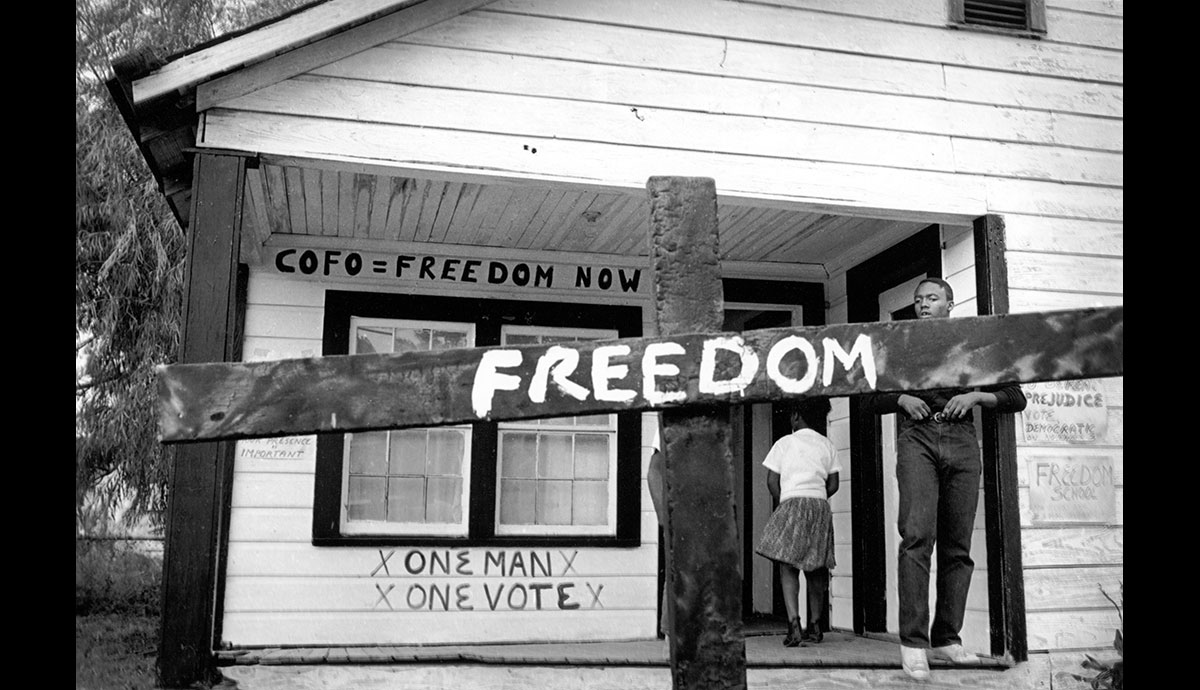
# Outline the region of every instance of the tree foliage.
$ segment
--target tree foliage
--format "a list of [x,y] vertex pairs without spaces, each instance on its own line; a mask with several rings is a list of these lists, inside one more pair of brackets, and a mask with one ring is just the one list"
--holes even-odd
[[157,523],[165,506],[167,461],[171,450],[157,443],[155,365],[174,361],[178,350],[182,301],[184,236],[104,84],[111,77],[111,61],[137,49],[164,58],[307,3],[296,0],[77,0],[76,71],[76,306],[77,358],[76,489],[77,521],[87,505],[110,515],[124,507],[128,518],[147,516]]

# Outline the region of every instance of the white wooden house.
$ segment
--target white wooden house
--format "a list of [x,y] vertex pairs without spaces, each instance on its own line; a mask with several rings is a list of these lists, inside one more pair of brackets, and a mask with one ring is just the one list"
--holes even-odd
[[[659,175],[707,176],[717,184],[727,330],[902,318],[916,278],[938,274],[955,286],[956,316],[1122,304],[1123,264],[1123,8],[1121,0],[857,0],[329,0],[173,57],[142,53],[114,63],[113,94],[192,243],[183,361],[245,360],[654,334],[647,265],[647,177]],[[644,480],[657,416],[640,414],[189,446],[177,465],[167,534],[164,641],[160,662],[168,678],[193,679],[222,652],[267,647],[548,642],[655,639],[661,582],[657,523]],[[1108,649],[1121,622],[1100,588],[1117,598],[1122,575],[1123,379],[1025,386],[1031,405],[989,440],[975,544],[976,571],[964,634],[967,647],[1022,662],[1036,654]],[[895,632],[895,509],[891,419],[880,425],[840,397],[827,424],[848,471],[833,502],[838,550],[832,590],[832,626],[859,634]],[[760,461],[777,434],[770,405],[749,405],[734,412],[744,561],[743,613],[747,620],[780,612],[773,568],[751,550],[771,506]],[[976,11],[1012,6],[1018,14],[992,22]]]

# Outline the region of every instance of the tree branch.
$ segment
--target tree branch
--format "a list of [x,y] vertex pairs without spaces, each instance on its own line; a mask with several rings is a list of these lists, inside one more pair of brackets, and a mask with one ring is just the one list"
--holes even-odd
[[77,381],[77,396],[93,388],[115,381],[125,378],[129,375],[129,371],[117,371],[101,377],[97,379],[93,379],[86,381]]

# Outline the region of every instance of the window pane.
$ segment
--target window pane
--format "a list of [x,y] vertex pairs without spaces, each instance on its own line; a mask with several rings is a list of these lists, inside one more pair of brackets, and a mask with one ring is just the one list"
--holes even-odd
[[607,523],[608,486],[606,481],[575,481],[573,485],[573,500],[574,504],[573,517],[573,524],[580,525],[602,525]]
[[594,415],[579,416],[574,418],[577,425],[597,426],[610,427],[612,424],[610,415],[604,414]]
[[388,520],[394,522],[425,522],[425,479],[417,477],[399,477],[389,479],[388,514]]
[[501,524],[534,524],[535,488],[535,482],[530,480],[514,480],[506,479],[501,481],[500,520]]
[[573,475],[572,436],[568,434],[539,434],[538,451],[538,477],[543,479],[550,478],[561,478],[570,479]]
[[539,420],[539,423],[544,426],[555,427],[573,427],[575,424],[575,417],[555,417]]
[[349,448],[349,468],[350,474],[366,474],[383,475],[386,471],[385,463],[388,432],[367,432],[350,435],[347,441]]
[[394,352],[425,351],[429,349],[430,333],[428,329],[420,328],[400,327],[395,329],[394,348]]
[[428,433],[428,453],[427,470],[430,475],[442,475],[461,476],[465,442],[464,435],[462,431],[451,429],[430,429]]
[[572,481],[537,481],[536,522],[541,525],[571,525],[571,491]]
[[541,341],[536,334],[523,334],[505,333],[503,340],[505,345],[521,345],[536,344]]
[[609,475],[609,436],[601,434],[576,434],[575,439],[575,454],[574,475],[575,479],[607,479]]
[[391,432],[391,439],[389,472],[393,474],[424,475],[426,464],[426,440],[427,432],[422,429],[411,429]]
[[502,477],[509,478],[535,478],[536,447],[537,435],[530,433],[512,433],[506,432],[501,434]]
[[462,518],[462,506],[461,502],[462,488],[462,479],[457,477],[429,477],[427,485],[426,508],[426,521],[430,523],[459,523]]
[[469,347],[467,340],[467,334],[462,331],[450,331],[436,330],[432,332],[432,336],[430,349],[435,350],[442,350]]
[[357,327],[356,335],[355,353],[361,354],[374,353],[387,353],[391,352],[392,333],[390,328],[370,327]]
[[347,514],[349,519],[366,520],[384,520],[386,515],[384,499],[385,494],[386,480],[382,478],[370,477],[359,477],[351,476],[348,483]]

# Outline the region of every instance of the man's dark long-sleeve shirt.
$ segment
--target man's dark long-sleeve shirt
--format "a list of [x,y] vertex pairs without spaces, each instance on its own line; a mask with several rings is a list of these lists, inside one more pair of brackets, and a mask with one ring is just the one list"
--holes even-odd
[[[931,415],[941,411],[949,400],[954,396],[976,390],[993,393],[997,398],[997,404],[993,411],[1002,413],[1023,411],[1028,402],[1018,384],[1005,384],[996,386],[987,386],[976,389],[970,388],[960,388],[876,394],[864,396],[864,406],[866,410],[878,414],[900,413],[905,414],[898,402],[900,395],[907,394],[923,400],[929,406]],[[963,419],[972,419],[970,414]]]

